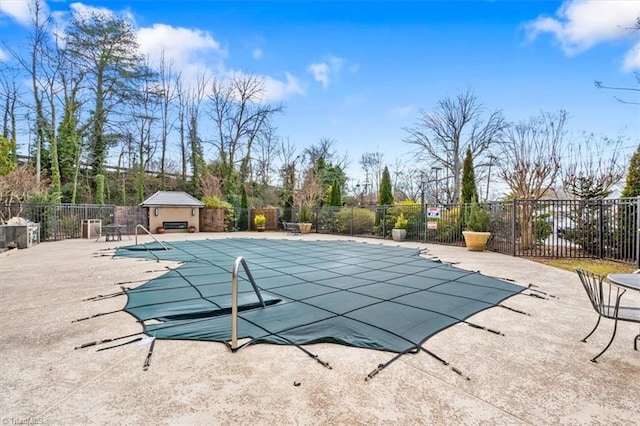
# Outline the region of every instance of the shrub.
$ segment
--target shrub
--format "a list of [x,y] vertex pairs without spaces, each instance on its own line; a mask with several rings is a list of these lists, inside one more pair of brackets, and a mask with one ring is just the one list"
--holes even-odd
[[396,221],[394,227],[394,229],[406,229],[408,224],[408,219],[405,218],[403,212],[401,212]]
[[534,231],[536,242],[541,243],[545,241],[553,232],[553,224],[554,223],[550,222],[551,215],[547,213],[543,213],[536,216],[534,222]]
[[297,218],[298,222],[303,223],[308,223],[312,221],[312,217],[310,209],[308,205],[304,204],[303,204],[300,209],[298,213]]
[[372,231],[375,219],[375,212],[362,208],[344,208],[334,214],[334,221],[336,232],[346,234],[351,234],[352,231],[355,234],[370,234]]
[[477,203],[473,202],[470,207],[470,208],[465,216],[465,221],[467,229],[471,231],[480,232],[489,232],[490,216],[488,211]]
[[259,214],[254,217],[254,224],[257,226],[265,226],[266,222],[266,218],[265,215],[261,214]]

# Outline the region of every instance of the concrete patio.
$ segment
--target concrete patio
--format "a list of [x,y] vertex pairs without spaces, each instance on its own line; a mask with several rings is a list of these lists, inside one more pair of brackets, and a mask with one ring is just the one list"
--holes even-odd
[[[429,255],[463,268],[529,285],[551,296],[540,298],[520,294],[502,303],[529,315],[497,307],[472,316],[472,321],[502,332],[504,336],[458,324],[427,340],[425,347],[450,363],[447,367],[424,353],[403,356],[369,381],[363,380],[378,364],[388,362],[395,354],[328,344],[311,345],[306,348],[334,367],[328,370],[292,346],[254,345],[231,354],[223,344],[181,341],[157,341],[148,372],[142,368],[149,346],[136,343],[96,353],[98,346],[73,350],[83,343],[140,332],[141,328],[132,316],[122,312],[72,324],[72,320],[123,308],[125,297],[88,302],[83,299],[120,290],[116,282],[131,288],[161,274],[176,263],[111,258],[112,247],[135,243],[125,237],[121,242],[70,240],[40,244],[24,250],[12,250],[0,255],[0,365],[0,418],[4,424],[129,424],[147,422],[155,424],[435,424],[636,424],[640,423],[640,351],[633,351],[633,338],[640,332],[636,324],[620,323],[614,344],[595,364],[589,360],[607,344],[614,323],[606,321],[586,344],[579,340],[591,330],[597,318],[575,273],[559,270],[524,259],[487,252],[473,253],[462,248],[364,239],[358,241],[427,248]],[[319,235],[287,236],[282,233],[199,233],[162,235],[163,239],[251,237],[255,238],[334,239],[339,237]],[[626,303],[640,305],[640,294],[626,294]]]

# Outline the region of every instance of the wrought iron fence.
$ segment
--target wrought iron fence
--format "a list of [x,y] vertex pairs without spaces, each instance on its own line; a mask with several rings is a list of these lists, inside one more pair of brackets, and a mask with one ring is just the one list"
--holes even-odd
[[10,204],[0,204],[0,217],[4,222],[13,217],[21,217],[40,224],[40,241],[52,241],[71,238],[80,238],[82,234],[82,221],[89,219],[100,219],[104,225],[113,223],[115,206],[109,205],[74,204],[51,204],[29,203],[14,203]]
[[[640,198],[622,198],[607,200],[519,200],[486,203],[485,206],[491,214],[490,230],[492,235],[486,247],[490,250],[514,256],[572,258],[601,258],[640,265],[639,247]],[[468,209],[468,205],[453,204],[436,206],[405,205],[350,207],[323,207],[314,209],[313,232],[391,239],[391,230],[401,212],[408,220],[407,240],[449,245],[464,246],[464,212]],[[296,209],[286,212],[287,217],[296,218]]]
[[[489,250],[516,256],[572,258],[601,258],[640,265],[640,198],[622,198],[607,200],[519,200],[485,203],[491,215],[491,237],[487,246]],[[395,222],[401,213],[408,219],[407,240],[420,242],[463,246],[464,214],[468,205],[403,205],[389,206],[337,207],[322,207],[313,210],[313,232],[390,239]],[[13,204],[0,204],[0,222],[15,216],[22,217],[40,224],[40,237],[42,241],[82,237],[82,220],[101,219],[102,224],[144,222],[146,212],[134,207],[117,208],[111,205],[38,204],[17,203]],[[282,229],[282,221],[296,221],[297,209],[276,209],[270,229]],[[251,229],[252,208],[247,210],[241,222],[236,216],[234,229]]]

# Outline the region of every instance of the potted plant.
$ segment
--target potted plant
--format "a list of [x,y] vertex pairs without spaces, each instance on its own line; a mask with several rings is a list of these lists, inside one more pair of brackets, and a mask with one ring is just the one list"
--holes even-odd
[[303,204],[300,209],[298,213],[297,218],[299,225],[300,233],[305,234],[310,233],[311,229],[312,223],[311,224],[312,218],[311,211],[308,205]]
[[474,200],[465,215],[465,219],[466,229],[463,233],[468,250],[473,251],[484,251],[488,240],[490,236],[489,227],[491,218],[489,212]]
[[404,241],[407,233],[408,219],[405,218],[403,212],[401,212],[396,221],[392,230],[392,237],[394,241]]
[[266,217],[262,214],[259,214],[254,217],[254,224],[258,232],[261,232],[265,230],[266,221]]

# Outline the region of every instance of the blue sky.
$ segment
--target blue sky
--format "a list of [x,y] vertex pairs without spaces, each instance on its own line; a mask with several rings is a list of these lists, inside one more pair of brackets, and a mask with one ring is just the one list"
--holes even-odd
[[[622,134],[630,138],[629,155],[640,142],[640,106],[618,103],[613,96],[640,103],[639,93],[596,90],[594,80],[613,86],[638,87],[633,71],[640,71],[640,33],[625,31],[640,14],[640,0],[578,1],[338,1],[125,1],[47,2],[48,9],[62,20],[67,12],[97,7],[129,15],[135,22],[143,50],[153,56],[163,48],[188,73],[207,68],[213,75],[239,71],[264,76],[271,98],[286,103],[286,114],[277,118],[279,134],[301,150],[325,137],[337,140],[336,150],[352,159],[347,173],[355,179],[359,173],[358,160],[364,152],[383,152],[385,163],[392,164],[397,157],[410,160],[413,147],[404,143],[405,129],[416,122],[420,110],[431,111],[440,99],[471,89],[489,110],[501,109],[508,121],[524,120],[539,112],[566,109],[570,114],[569,129],[576,139],[583,131],[598,133],[613,137]],[[0,52],[0,61],[11,62],[6,46],[15,46],[24,41],[28,18],[25,0],[0,0]]]

